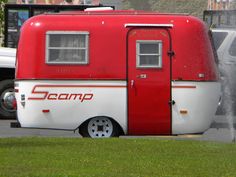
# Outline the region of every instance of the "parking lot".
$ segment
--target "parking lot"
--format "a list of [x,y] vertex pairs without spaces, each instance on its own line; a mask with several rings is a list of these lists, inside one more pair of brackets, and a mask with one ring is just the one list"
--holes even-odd
[[[168,136],[151,136],[152,138],[169,139],[179,139],[188,140],[190,139],[207,141],[228,142],[232,142],[232,131],[228,128],[229,126],[225,117],[223,116],[216,116],[214,122],[212,123],[211,128],[207,130],[204,134],[199,135],[199,134],[190,135]],[[68,137],[81,138],[81,136],[77,133],[79,132],[68,131],[56,130],[34,129],[14,128],[10,128],[10,122],[16,121],[14,120],[0,120],[0,136],[1,138],[8,137],[25,137],[30,136],[51,137]],[[120,138],[143,138],[143,136],[137,136],[133,137],[129,136],[123,136]],[[234,116],[234,128],[236,128],[236,120]],[[236,135],[236,131],[234,129],[234,135]]]
[[40,129],[34,129],[16,128],[10,128],[10,124],[11,122],[15,122],[15,120],[0,120],[0,137],[18,137],[35,136],[52,137],[81,137],[77,132],[75,133],[72,131],[50,130]]

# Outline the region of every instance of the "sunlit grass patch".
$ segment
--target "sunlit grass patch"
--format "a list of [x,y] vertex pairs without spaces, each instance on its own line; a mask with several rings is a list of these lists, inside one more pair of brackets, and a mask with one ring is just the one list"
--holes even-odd
[[236,172],[236,144],[213,143],[209,142],[187,141],[164,140],[152,139],[110,139],[54,138],[44,138],[32,137],[30,138],[6,138],[0,139],[0,176],[7,176],[11,177],[18,176],[46,176],[50,177],[83,176],[87,177],[91,176],[106,177],[116,176],[118,177],[135,176],[133,177],[142,176],[172,176],[225,176],[235,176]]

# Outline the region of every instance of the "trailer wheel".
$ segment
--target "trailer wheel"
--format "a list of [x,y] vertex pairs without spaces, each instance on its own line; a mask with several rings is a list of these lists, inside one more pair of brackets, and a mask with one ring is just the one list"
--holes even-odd
[[79,130],[79,132],[83,137],[100,138],[118,137],[120,133],[120,129],[118,124],[114,121],[111,119],[107,117],[96,117],[87,121],[83,124],[81,126]]
[[5,80],[0,82],[0,100],[1,98],[0,107],[0,118],[8,119],[15,118],[16,114],[16,110],[14,108],[14,102],[15,98],[14,91],[14,84],[13,80]]

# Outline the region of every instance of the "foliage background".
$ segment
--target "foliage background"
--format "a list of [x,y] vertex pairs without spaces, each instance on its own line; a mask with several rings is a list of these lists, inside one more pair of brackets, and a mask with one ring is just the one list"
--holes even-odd
[[2,46],[2,40],[4,29],[4,4],[8,1],[6,0],[0,0],[0,46]]
[[207,5],[208,1],[206,0],[124,0],[123,3],[124,10],[125,9],[130,9],[145,10],[149,10],[161,12],[180,13],[187,13],[191,15],[196,16],[200,18],[202,18],[203,14],[203,11],[207,9]]

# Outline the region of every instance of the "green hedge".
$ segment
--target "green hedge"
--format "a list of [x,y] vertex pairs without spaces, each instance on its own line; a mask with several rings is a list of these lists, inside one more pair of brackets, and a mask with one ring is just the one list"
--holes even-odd
[[[4,37],[3,36],[4,28],[4,6],[6,2],[7,4],[7,0],[0,0],[0,38]],[[0,42],[1,42],[0,45],[0,46],[4,45],[2,43],[2,39]]]

